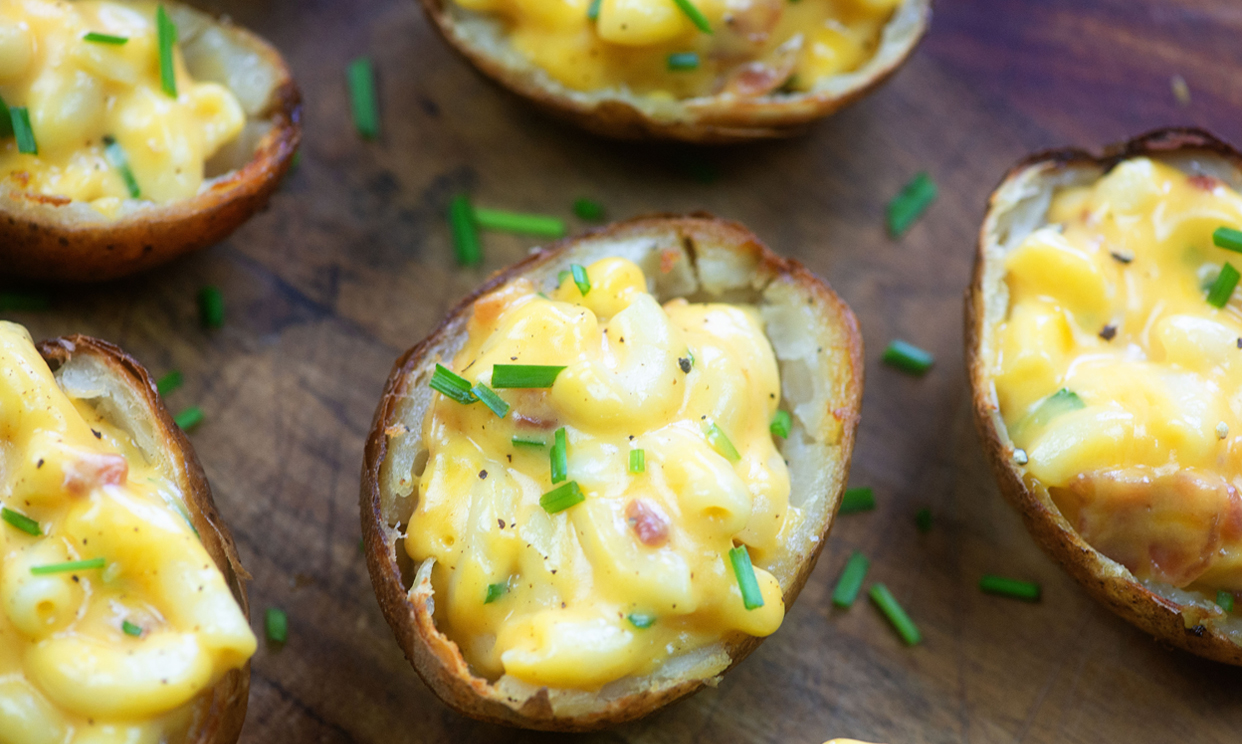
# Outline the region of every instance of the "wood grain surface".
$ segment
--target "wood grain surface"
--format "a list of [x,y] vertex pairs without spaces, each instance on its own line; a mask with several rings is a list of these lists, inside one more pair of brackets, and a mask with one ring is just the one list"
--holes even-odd
[[[412,0],[233,0],[213,5],[270,39],[286,53],[306,95],[303,164],[263,212],[224,244],[141,277],[85,290],[54,288],[51,311],[3,314],[28,325],[36,338],[81,331],[119,343],[158,374],[180,368],[188,383],[168,400],[173,410],[200,404],[208,418],[191,436],[251,573],[255,628],[268,605],[289,611],[291,640],[282,648],[262,647],[256,657],[245,743],[587,742],[816,744],[836,735],[900,744],[919,742],[1236,742],[1242,739],[1242,672],[1165,649],[1096,605],[1038,550],[993,484],[972,426],[962,356],[962,300],[985,198],[1007,167],[1030,150],[1070,144],[1096,146],[1165,124],[1197,124],[1242,143],[1242,6],[1235,0],[941,0],[926,42],[889,86],[798,139],[725,150],[607,143],[550,121],[482,81],[439,41]],[[464,720],[438,703],[402,657],[378,610],[359,548],[358,485],[364,436],[390,365],[486,274],[520,258],[533,241],[487,234],[485,269],[465,272],[454,267],[444,213],[449,197],[464,189],[482,205],[563,215],[578,196],[600,199],[614,217],[702,208],[746,223],[777,251],[798,257],[828,279],[860,316],[868,349],[868,381],[852,483],[876,487],[878,509],[840,519],[814,574],[781,630],[718,686],[641,722],[602,734],[574,738],[508,730]],[[921,627],[926,641],[908,650],[865,600],[844,613],[830,608],[830,589],[854,549],[874,560],[870,580],[885,581]],[[359,54],[372,55],[379,71],[384,130],[380,142],[364,143],[352,131],[343,70]],[[921,169],[937,180],[941,197],[904,240],[892,241],[882,231],[884,204]],[[878,364],[879,353],[896,336],[935,351],[938,363],[925,379],[910,378]],[[1041,581],[1045,599],[1034,605],[982,595],[976,585],[984,572]],[[203,332],[196,321],[195,294],[204,283],[221,286],[228,302],[226,328]],[[936,526],[921,537],[912,519],[921,506],[933,509]],[[1180,106],[1169,87],[1172,75],[1183,75],[1193,95]]]

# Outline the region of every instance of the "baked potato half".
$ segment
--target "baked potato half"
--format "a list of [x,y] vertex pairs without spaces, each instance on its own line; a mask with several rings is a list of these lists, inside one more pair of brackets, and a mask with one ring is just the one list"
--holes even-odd
[[[431,335],[398,359],[384,391],[366,447],[360,504],[368,567],[380,605],[405,654],[424,681],[449,707],[480,720],[554,732],[593,730],[641,717],[716,681],[757,647],[762,639],[742,632],[725,632],[699,647],[673,654],[655,666],[590,689],[530,684],[507,671],[485,674],[468,662],[461,645],[444,632],[446,601],[436,596],[435,559],[414,563],[405,538],[420,529],[420,495],[433,492],[417,478],[432,473],[423,423],[438,406],[428,381],[468,343],[468,327],[516,290],[544,289],[552,298],[575,296],[569,269],[632,262],[659,304],[722,303],[751,306],[762,321],[759,339],[780,375],[773,393],[759,396],[790,415],[787,438],[773,440],[766,415],[759,425],[773,457],[788,462],[788,504],[802,513],[771,552],[755,553],[755,571],[771,573],[771,598],[791,605],[808,577],[832,525],[846,483],[861,401],[863,377],[862,343],[853,314],[825,283],[795,261],[777,257],[742,226],[705,215],[648,217],[622,222],[557,243],[498,273],[456,307]],[[626,508],[624,521],[616,521],[620,541],[637,540],[648,546],[663,544],[644,532],[645,517]],[[669,364],[675,379],[688,379],[710,357],[688,353]],[[551,511],[537,492],[526,492],[530,505],[522,524],[539,522],[538,506]],[[645,471],[668,466],[668,455],[647,444]],[[528,401],[506,390],[526,424],[538,427]],[[628,483],[623,464],[602,479],[603,484]],[[516,518],[502,514],[496,536],[517,527]],[[654,623],[631,616],[618,634]],[[730,584],[739,611],[742,603],[727,567],[716,569]],[[570,434],[570,475],[578,465],[575,434]],[[446,496],[468,504],[474,496],[460,491]],[[671,575],[657,570],[655,583],[672,583]],[[643,472],[641,453],[637,470],[631,452],[628,473]],[[589,499],[609,500],[585,485]],[[699,416],[695,415],[690,436],[698,436]],[[665,504],[669,514],[680,515],[680,506]],[[520,579],[512,591],[526,591],[526,579]],[[689,533],[671,532],[675,544]],[[464,487],[478,482],[471,471]],[[647,579],[623,572],[634,583]],[[483,529],[498,527],[493,517]],[[749,445],[734,437],[745,453]],[[600,582],[610,574],[601,567]]]
[[[862,63],[847,70],[828,72],[794,90],[789,87],[795,57],[814,45],[797,32],[761,59],[741,60],[723,72],[714,88],[684,96],[637,93],[627,84],[609,84],[604,87],[564,84],[517,49],[506,35],[505,24],[494,15],[467,9],[484,3],[452,0],[421,0],[424,10],[448,43],[488,78],[553,115],[600,135],[622,139],[664,139],[698,143],[729,143],[788,136],[858,100],[887,80],[908,58],[930,24],[931,0],[899,0]],[[767,39],[787,6],[767,0],[729,4],[720,23],[743,40],[702,58],[718,55],[729,59],[749,39]],[[601,51],[593,48],[567,53],[565,67],[575,71]],[[585,1],[566,5],[585,16],[589,6],[602,22],[607,9]],[[642,15],[648,17],[680,13],[671,2]],[[640,63],[626,57],[617,67],[639,68]],[[628,20],[621,18],[612,25],[624,29]],[[621,12],[629,12],[631,4],[617,3]],[[669,67],[678,64],[670,54]],[[858,6],[880,5],[863,1]],[[655,67],[665,64],[661,55]]]
[[[233,94],[245,120],[238,134],[218,148],[205,162],[204,179],[192,196],[167,201],[149,200],[145,187],[139,197],[118,199],[104,214],[87,203],[58,193],[53,185],[34,189],[28,171],[0,172],[0,260],[8,276],[47,281],[90,282],[112,279],[141,271],[224,239],[267,203],[289,166],[300,142],[300,95],[284,59],[269,43],[244,29],[183,4],[169,3],[163,5],[177,29],[177,70],[183,65],[195,82],[219,84]],[[108,67],[107,53],[137,47],[137,42],[122,46],[84,43],[103,83],[96,82],[84,87],[92,96],[112,84]],[[68,92],[61,109],[45,115],[31,111],[36,138],[42,118],[87,116],[74,110],[77,92]],[[155,13],[155,5],[134,0],[117,0],[117,4]],[[111,152],[105,161],[102,151],[92,156],[104,171],[115,165]]]
[[[100,551],[116,561],[121,583],[108,588],[110,569],[84,572],[81,582],[96,581],[95,592],[106,600],[106,611],[88,598],[73,624],[25,655],[26,669],[38,694],[13,689],[13,675],[7,678],[0,721],[20,735],[30,727],[31,742],[92,726],[99,734],[126,738],[157,735],[163,741],[190,744],[232,744],[239,736],[247,710],[250,666],[255,640],[248,626],[247,578],[232,537],[216,509],[208,482],[190,443],[162,403],[153,380],[139,362],[114,345],[82,334],[42,341],[36,347],[60,389],[85,417],[88,434],[110,446],[114,432],[130,443],[117,468],[117,455],[86,455],[84,460],[63,460],[55,452],[77,452],[71,435],[60,439],[37,469],[64,471],[64,488],[89,504],[90,513],[49,511],[49,504],[21,496],[24,456],[41,456],[44,445],[16,439],[9,441],[7,469],[18,479],[5,498],[7,533],[0,542],[16,566],[29,554],[93,524],[111,524],[82,542],[81,552]],[[128,482],[132,484],[145,473],[161,483],[155,517],[147,497],[120,496],[119,511],[104,510],[94,499],[100,491]],[[51,644],[80,633],[91,654],[71,655],[68,664],[95,664],[78,680],[73,671],[48,671],[43,654]],[[172,641],[178,628],[199,635],[198,647],[223,656],[223,674],[201,677],[213,669],[187,671],[188,647]],[[160,604],[177,592],[158,583],[161,572],[186,583],[185,595],[198,591],[183,608],[195,625],[183,624],[182,611]],[[199,542],[215,567],[186,564],[195,560],[175,547]],[[7,507],[19,509],[39,520],[28,539]],[[139,543],[172,549],[147,560],[138,555]],[[10,644],[23,640],[18,632],[0,646],[0,664],[10,664]],[[146,537],[113,541],[105,532],[128,533],[132,516],[133,531]],[[159,687],[188,700],[171,708]],[[14,328],[29,341],[22,328],[0,322],[7,344]],[[1,590],[11,598],[14,577],[8,570]],[[193,688],[217,676],[216,682],[195,695]],[[144,663],[152,653],[164,659],[148,668]],[[109,663],[117,654],[128,655],[128,663]],[[169,533],[182,542],[154,542]],[[109,684],[128,691],[105,694]],[[13,426],[8,433],[20,438],[21,426]],[[143,715],[144,706],[154,706],[158,713]],[[29,364],[24,358],[6,373]]]
[[[976,423],[1001,491],[1017,509],[1040,546],[1099,601],[1121,617],[1165,643],[1220,662],[1242,665],[1242,616],[1226,611],[1239,587],[1230,558],[1242,517],[1225,453],[1232,450],[1228,407],[1211,403],[1216,374],[1227,374],[1230,356],[1205,357],[1220,351],[1238,354],[1227,306],[1232,287],[1213,301],[1215,272],[1232,255],[1213,244],[1216,227],[1238,220],[1236,191],[1242,188],[1242,154],[1203,130],[1159,130],[1097,153],[1068,149],[1035,154],[1015,166],[992,194],[979,237],[973,280],[965,302],[966,355]],[[1012,381],[1058,356],[1053,347],[1094,353],[1057,380],[1052,395],[1017,404]],[[1028,321],[1019,299],[1043,294],[1031,302],[1057,302],[1061,308]],[[1085,433],[1058,441],[1029,430],[1053,431],[1053,425]],[[1092,466],[1068,469],[1069,480],[1053,473],[1078,457]],[[1169,436],[1165,426],[1185,426],[1186,437]],[[1221,349],[1204,334],[1224,333]],[[1121,366],[1094,367],[1128,355]],[[1130,428],[1127,415],[1147,424]],[[1122,238],[1142,234],[1149,242]]]

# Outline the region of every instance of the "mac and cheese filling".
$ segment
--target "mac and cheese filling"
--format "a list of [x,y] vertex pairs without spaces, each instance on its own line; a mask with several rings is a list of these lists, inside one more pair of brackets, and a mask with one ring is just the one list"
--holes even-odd
[[87,401],[71,399],[62,391],[23,327],[0,321],[0,501],[4,519],[0,526],[0,742],[7,744],[156,744],[177,739],[191,723],[191,702],[230,670],[242,667],[256,649],[256,640],[224,579],[189,523],[183,495],[165,466],[147,461],[128,433],[107,422]]
[[823,78],[854,71],[874,55],[880,44],[883,29],[902,0],[685,0],[454,0],[461,8],[501,16],[515,49],[565,87],[582,91],[623,88],[638,94],[677,99],[726,93],[746,98],[766,95],[778,90],[809,91]]
[[1025,468],[1033,486],[1046,488],[1063,514],[1088,542],[1142,579],[1208,591],[1242,591],[1242,338],[1242,298],[1233,288],[1242,259],[1231,231],[1242,227],[1242,196],[1222,182],[1204,175],[1191,176],[1148,158],[1124,161],[1092,185],[1060,189],[1053,198],[1046,226],[1031,233],[1006,259],[1009,313],[997,330],[996,392],[1010,435],[1029,460]]
[[[620,678],[650,673],[671,656],[742,634],[765,636],[779,628],[784,612],[780,585],[762,566],[799,522],[800,512],[789,504],[790,476],[769,427],[781,399],[777,361],[754,306],[693,303],[678,298],[661,306],[652,296],[639,266],[615,257],[564,273],[560,285],[546,296],[522,278],[476,301],[466,343],[450,365],[483,400],[438,395],[424,421],[423,442],[428,451],[405,544],[414,561],[436,560],[432,577],[437,627],[456,643],[475,671],[494,680],[505,674],[534,685],[593,690]],[[536,387],[506,387],[515,381],[505,365],[517,365],[517,373],[553,373],[554,379],[519,381]],[[738,569],[732,560],[746,552],[755,566]],[[754,581],[744,597],[741,581]]]
[[[205,162],[224,145],[237,138],[245,123],[245,115],[235,95],[219,84],[192,80],[177,44],[170,53],[175,92],[173,96],[162,71],[157,2],[132,2],[33,0],[1,0],[0,5],[0,97],[8,110],[0,112],[0,179],[12,190],[89,203],[104,215],[114,215],[128,198],[165,203],[196,196],[205,179]],[[27,122],[30,143],[22,144]]]

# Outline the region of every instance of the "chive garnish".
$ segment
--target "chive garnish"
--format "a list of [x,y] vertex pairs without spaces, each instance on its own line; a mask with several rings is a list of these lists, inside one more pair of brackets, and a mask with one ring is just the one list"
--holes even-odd
[[82,41],[111,45],[123,45],[130,41],[128,37],[117,36],[95,32],[89,32],[82,37]]
[[0,518],[13,527],[32,536],[40,536],[42,533],[40,526],[37,521],[11,509],[5,507],[0,510]]
[[649,628],[655,623],[657,619],[655,615],[640,613],[632,613],[627,616],[627,620],[635,627],[639,629],[645,629]]
[[507,389],[524,388],[528,389],[547,388],[552,386],[560,372],[564,370],[565,366],[529,365],[512,365],[498,364],[493,366],[492,381],[492,387],[496,389]]
[[678,6],[701,31],[707,34],[712,34],[712,30],[709,22],[700,10],[689,0],[673,0]]
[[474,212],[466,195],[460,194],[451,201],[449,211],[449,218],[454,244],[455,255],[459,266],[478,266],[482,261],[480,240],[478,235],[477,226],[474,221]]
[[907,645],[917,645],[921,640],[921,634],[907,614],[884,584],[878,583],[873,585],[869,592],[871,599],[886,617]]
[[508,591],[508,581],[490,584],[489,583],[484,600],[484,604],[489,604],[494,602],[502,596]]
[[514,435],[512,438],[512,444],[516,446],[520,446],[538,448],[547,447],[547,442],[540,439],[526,438]]
[[560,270],[557,275],[557,285],[558,287],[564,284],[565,281],[570,278],[571,274],[569,270]]
[[928,174],[923,172],[914,177],[889,204],[887,212],[889,234],[894,238],[901,237],[926,210],[937,196],[937,187]]
[[141,194],[139,186],[130,168],[127,156],[124,150],[112,136],[106,136],[102,139],[105,146],[105,156],[108,161],[118,172],[124,181],[131,198],[138,199]]
[[25,154],[38,155],[38,146],[31,125],[28,109],[24,107],[10,107],[9,110],[11,127],[17,143],[19,153]]
[[746,546],[741,545],[729,550],[729,558],[741,592],[744,606],[748,610],[753,610],[764,606],[764,600],[754,572],[753,566]]
[[553,484],[559,483],[567,479],[567,433],[565,427],[560,427],[554,434],[554,443],[550,451],[550,477]]
[[473,217],[478,227],[483,229],[556,238],[562,237],[567,233],[564,221],[554,217],[535,214],[525,214],[493,209],[475,208]]
[[594,21],[598,19],[602,0],[593,0],[588,7],[587,15],[588,19]]
[[571,264],[570,271],[574,282],[582,296],[586,296],[591,290],[591,284],[586,268],[578,264]]
[[193,406],[182,411],[174,417],[174,421],[182,430],[187,431],[197,426],[204,420],[205,416],[203,410],[197,406]]
[[504,418],[511,407],[485,384],[480,382],[471,388],[472,393],[500,418]]
[[882,360],[885,363],[909,373],[922,376],[934,365],[934,358],[932,354],[903,340],[897,339],[890,342],[883,355]]
[[133,637],[140,637],[143,633],[142,627],[127,620],[123,620],[121,628],[126,635]]
[[1215,230],[1213,234],[1213,241],[1216,246],[1225,249],[1236,252],[1242,252],[1242,231],[1227,227],[1222,226]]
[[629,473],[637,474],[645,472],[645,451],[642,449],[635,449],[630,451],[629,466]]
[[81,570],[91,570],[104,568],[106,564],[105,559],[101,557],[91,559],[38,566],[31,567],[30,572],[34,575],[46,575],[70,572]]
[[685,52],[681,53],[672,53],[667,56],[667,68],[671,71],[684,71],[697,69],[699,65],[699,55],[694,52]]
[[981,578],[979,586],[981,590],[986,593],[1009,597],[1034,602],[1039,600],[1041,596],[1041,587],[1037,583],[1012,579],[991,575],[986,575]]
[[875,506],[874,493],[872,487],[858,487],[847,489],[843,494],[839,514],[848,514],[873,510]]
[[1229,613],[1233,612],[1235,599],[1233,594],[1225,590],[1218,590],[1216,597],[1216,604],[1221,607],[1224,612]]
[[268,607],[265,613],[265,630],[267,639],[272,643],[283,644],[287,641],[288,635],[288,620],[287,615],[284,610],[276,607]]
[[38,311],[47,310],[51,304],[49,296],[43,293],[27,292],[0,292],[0,311]]
[[1231,264],[1225,262],[1219,274],[1210,289],[1206,299],[1209,304],[1218,308],[1222,308],[1228,303],[1239,280],[1242,276]]
[[156,384],[157,391],[161,397],[166,396],[182,386],[184,379],[182,373],[178,370],[174,370],[169,372],[158,380]]
[[837,607],[846,608],[851,606],[859,593],[869,567],[869,560],[861,552],[854,552],[849,559],[833,592],[832,601]]
[[933,525],[933,514],[929,508],[924,508],[916,512],[915,519],[916,526],[919,532],[925,534],[929,533]]
[[1043,426],[1059,415],[1084,408],[1085,404],[1077,394],[1065,388],[1062,388],[1042,401],[1028,419],[1021,422],[1019,426]]
[[[605,215],[605,210],[602,204],[592,200],[584,198],[574,200],[573,207],[574,214],[582,220],[593,221],[600,221],[604,219]],[[599,0],[595,0],[596,4],[598,5]]]
[[178,31],[176,26],[168,15],[164,6],[160,5],[157,10],[156,20],[157,24],[159,59],[161,75],[161,85],[164,92],[173,99],[178,97],[174,63],[174,46],[177,42]]
[[770,430],[773,435],[783,438],[788,438],[792,429],[792,418],[788,411],[778,409],[770,425]]
[[218,329],[224,326],[224,300],[222,292],[217,286],[209,285],[201,288],[198,297],[200,323],[204,329]]
[[726,434],[715,423],[711,423],[705,430],[706,436],[709,442],[717,452],[730,461],[736,463],[742,458]]
[[379,136],[380,126],[374,70],[371,60],[367,57],[359,57],[350,62],[347,72],[354,121],[357,131],[365,140],[376,140]]
[[2,97],[0,97],[0,139],[14,135],[11,117],[11,112],[9,108]]
[[466,380],[438,363],[429,384],[432,389],[462,404],[472,404],[478,399],[473,392],[471,384]]
[[540,499],[540,505],[548,514],[556,514],[580,503],[585,500],[585,496],[576,481],[570,481],[542,495]]

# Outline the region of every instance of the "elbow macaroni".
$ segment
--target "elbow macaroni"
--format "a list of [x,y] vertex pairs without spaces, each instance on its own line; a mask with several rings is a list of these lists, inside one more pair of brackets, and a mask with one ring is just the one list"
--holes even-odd
[[[36,536],[0,523],[0,744],[127,744],[177,741],[189,724],[191,703],[230,670],[243,666],[258,644],[222,575],[181,513],[180,492],[172,475],[147,462],[126,433],[106,421],[86,403],[66,397],[21,326],[0,322],[0,475],[0,504],[37,521],[41,534]],[[31,568],[103,557],[106,567],[35,575]],[[125,622],[141,630],[137,638],[123,632]]]

